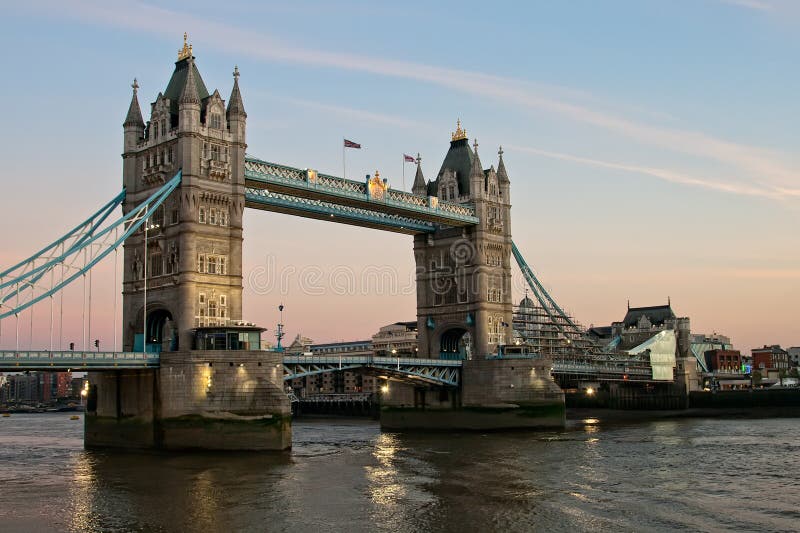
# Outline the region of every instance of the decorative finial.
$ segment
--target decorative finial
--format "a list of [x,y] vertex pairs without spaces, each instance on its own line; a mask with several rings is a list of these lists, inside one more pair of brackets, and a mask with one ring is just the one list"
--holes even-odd
[[238,66],[235,66],[233,74],[233,76],[237,82],[240,75],[238,67]]
[[378,180],[380,179],[380,175],[378,170],[376,168],[375,174],[374,172],[374,177],[377,181]]
[[479,144],[478,143],[477,139],[474,139],[473,148],[474,152],[477,153]]
[[420,153],[418,153],[417,156],[416,161],[418,165],[420,164],[422,159],[420,155]]
[[500,146],[498,152],[499,157],[502,158],[504,152],[502,148],[502,146]]
[[184,41],[182,49],[179,50],[178,55],[178,61],[192,57],[192,45],[188,44],[188,33],[185,32],[183,37]]
[[131,86],[133,88],[133,92],[135,96],[136,95],[139,87],[138,83],[136,78],[135,77]]
[[457,121],[457,127],[456,131],[452,133],[451,138],[452,141],[455,141],[467,138],[466,130],[462,129],[460,118]]

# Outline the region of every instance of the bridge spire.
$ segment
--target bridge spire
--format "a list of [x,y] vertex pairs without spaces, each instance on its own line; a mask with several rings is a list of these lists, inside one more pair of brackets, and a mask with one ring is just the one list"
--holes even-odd
[[412,188],[412,193],[416,195],[423,196],[427,196],[427,187],[426,182],[421,169],[421,157],[419,153],[418,153],[416,158],[417,164],[416,172],[414,182]]
[[504,163],[503,159],[503,155],[504,151],[503,150],[501,145],[498,150],[499,160],[497,172],[498,180],[500,184],[506,184],[510,183]]
[[195,69],[193,57],[189,56],[187,59],[188,65],[188,71],[186,76],[185,83],[179,98],[179,104],[193,104],[200,105],[200,100],[197,89],[194,72]]
[[139,86],[136,78],[135,77],[131,86],[133,90],[132,98],[125,121],[123,125],[124,127],[131,126],[139,126],[144,127],[144,123],[141,110],[139,104],[137,95]]
[[238,80],[240,76],[238,66],[235,66],[233,74],[234,79],[234,83],[230,98],[228,103],[227,114],[229,121],[231,116],[239,116],[246,117],[247,115],[245,111],[242,98],[239,87]]

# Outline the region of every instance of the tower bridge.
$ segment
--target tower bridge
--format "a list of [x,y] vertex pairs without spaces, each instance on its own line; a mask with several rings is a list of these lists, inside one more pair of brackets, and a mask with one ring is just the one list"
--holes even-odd
[[[448,428],[561,427],[564,422],[564,398],[551,373],[561,371],[609,379],[640,379],[621,364],[586,361],[554,362],[538,355],[503,356],[502,347],[512,341],[511,258],[513,253],[537,298],[549,312],[566,316],[538,282],[511,239],[510,179],[499,149],[497,164],[485,168],[459,121],[438,175],[426,181],[418,158],[412,192],[392,190],[378,173],[358,181],[265,161],[247,154],[246,116],[237,67],[228,101],[206,87],[186,39],[170,79],[149,107],[149,121],[143,121],[136,80],[123,128],[123,192],[87,220],[28,259],[0,273],[0,318],[18,321],[20,312],[39,302],[50,302],[52,325],[54,296],[71,282],[85,278],[99,261],[123,248],[121,351],[105,352],[24,351],[0,352],[0,370],[66,369],[90,371],[90,389],[85,430],[86,446],[234,449],[285,449],[291,444],[290,404],[284,389],[284,379],[350,367],[378,373],[395,383],[383,397],[382,426],[392,428]],[[242,320],[242,228],[244,208],[264,210],[412,235],[416,267],[418,359],[379,358],[311,360],[258,349],[261,329]],[[582,334],[572,321],[558,320],[564,339],[578,339]],[[113,221],[110,213],[121,205],[123,216]]]

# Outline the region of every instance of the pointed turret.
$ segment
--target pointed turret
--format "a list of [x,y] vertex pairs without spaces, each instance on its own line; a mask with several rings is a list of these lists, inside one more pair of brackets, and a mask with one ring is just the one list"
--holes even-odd
[[478,153],[478,142],[475,138],[473,145],[473,156],[470,171],[469,181],[471,190],[470,193],[473,199],[481,197],[485,195],[485,176]]
[[504,163],[503,159],[503,155],[504,151],[500,145],[498,152],[499,158],[499,162],[497,172],[498,180],[500,184],[506,184],[510,183]]
[[188,68],[185,82],[178,101],[179,105],[190,104],[195,104],[199,106],[200,100],[197,90],[194,72],[194,66],[193,57],[187,58]]
[[129,108],[123,127],[134,126],[140,126],[142,129],[145,126],[137,95],[139,86],[135,77],[131,86],[133,89],[132,99]]
[[427,196],[427,185],[422,172],[421,167],[421,157],[419,152],[416,159],[417,165],[416,172],[414,182],[412,188],[412,193],[419,196]]
[[473,145],[473,155],[471,167],[470,172],[470,179],[480,179],[482,182],[484,179],[484,173],[478,153],[478,147],[479,145],[477,139],[475,139]]
[[234,79],[234,85],[229,100],[226,114],[229,120],[231,117],[236,116],[247,117],[244,107],[242,98],[239,87],[238,81],[240,74],[237,66],[236,65],[233,73]]
[[184,82],[178,101],[178,113],[179,117],[178,124],[179,130],[184,131],[196,131],[200,128],[201,102],[198,92],[195,74],[194,58],[190,55],[186,60],[186,76]]
[[134,150],[139,142],[144,136],[145,126],[138,100],[137,94],[139,86],[135,78],[132,85],[133,91],[132,98],[126,118],[123,125],[124,131],[124,150],[127,152]]
[[238,82],[240,74],[236,65],[233,72],[234,83],[230,98],[229,98],[226,116],[228,123],[228,128],[233,137],[234,142],[245,144],[246,119],[247,115],[244,108],[243,101],[240,91]]

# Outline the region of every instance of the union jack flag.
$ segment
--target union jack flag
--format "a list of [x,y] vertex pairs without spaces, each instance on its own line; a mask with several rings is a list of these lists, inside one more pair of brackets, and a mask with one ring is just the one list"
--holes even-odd
[[361,145],[352,141],[345,139],[344,140],[344,147],[347,148],[361,149]]
[[416,159],[412,156],[405,154],[404,155],[404,162],[408,162],[412,163],[416,162]]

